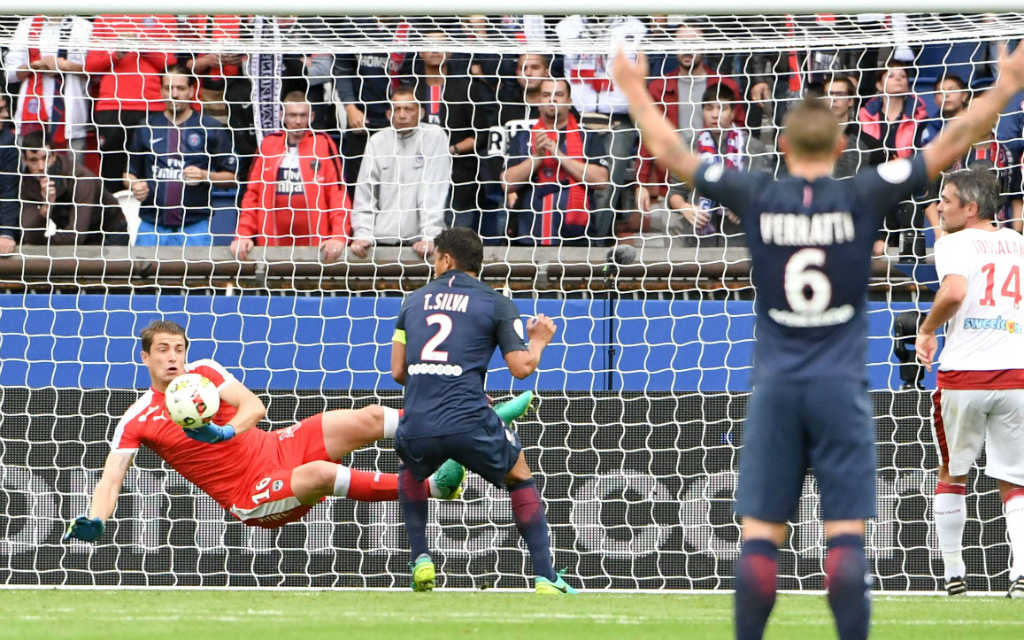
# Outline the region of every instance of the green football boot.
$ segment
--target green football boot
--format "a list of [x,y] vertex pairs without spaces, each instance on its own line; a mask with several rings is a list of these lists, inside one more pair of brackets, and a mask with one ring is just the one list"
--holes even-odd
[[432,478],[433,484],[442,494],[437,499],[450,500],[458,499],[463,493],[463,484],[466,474],[465,468],[460,464],[454,460],[449,459],[434,473]]
[[510,425],[515,420],[522,416],[530,410],[533,398],[533,393],[530,389],[507,401],[497,404],[493,408],[506,425]]
[[539,576],[535,578],[535,592],[541,594],[563,594],[570,595],[578,593],[578,590],[572,587],[564,581],[563,576],[565,569],[558,571],[556,581],[552,581],[546,578]]
[[413,580],[411,587],[414,591],[419,592],[431,591],[434,589],[436,573],[434,564],[431,558],[428,554],[421,554],[414,563],[410,563]]

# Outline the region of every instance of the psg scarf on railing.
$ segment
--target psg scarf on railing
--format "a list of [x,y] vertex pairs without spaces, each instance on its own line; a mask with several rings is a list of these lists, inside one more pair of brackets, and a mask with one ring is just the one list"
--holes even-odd
[[[247,70],[251,80],[251,97],[253,105],[254,124],[258,145],[262,142],[264,136],[282,129],[281,91],[282,87],[283,57],[280,52],[268,53],[262,51],[249,56]],[[280,30],[276,19],[272,17],[255,16],[254,37],[258,43],[269,42],[276,44],[280,43]]]

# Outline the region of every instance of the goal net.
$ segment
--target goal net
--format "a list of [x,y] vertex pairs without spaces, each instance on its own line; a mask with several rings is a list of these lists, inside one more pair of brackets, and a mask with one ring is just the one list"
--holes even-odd
[[[732,506],[750,384],[754,299],[747,251],[731,215],[654,166],[607,73],[609,55],[619,47],[647,57],[652,94],[689,145],[729,166],[782,173],[776,138],[788,105],[808,94],[823,95],[848,125],[843,172],[914,153],[994,77],[997,45],[1024,36],[1022,14],[841,15],[340,17],[336,16],[0,16],[9,112],[0,135],[0,249],[0,413],[0,585],[407,587],[407,545],[398,505],[327,498],[302,521],[274,530],[246,528],[144,447],[137,456],[107,530],[97,544],[60,544],[65,524],[87,510],[117,421],[150,383],[139,361],[138,331],[157,317],[177,321],[189,331],[190,359],[215,358],[267,402],[266,428],[279,429],[325,409],[403,403],[389,367],[391,334],[403,294],[424,284],[431,273],[419,243],[449,224],[472,226],[487,240],[483,280],[512,297],[524,316],[544,312],[560,326],[534,377],[517,382],[495,357],[486,385],[496,400],[529,387],[540,397],[536,411],[515,424],[547,507],[555,564],[588,589],[731,589],[740,533]],[[869,303],[869,370],[878,446],[878,517],[868,526],[867,545],[876,588],[892,591],[936,590],[942,574],[930,511],[937,463],[930,421],[930,378],[911,363],[915,325],[935,293],[933,188],[887,213],[877,241]],[[526,587],[529,565],[506,494],[471,474],[462,501],[431,504],[429,541],[446,587]],[[972,471],[964,552],[973,591],[1005,590],[1009,552],[995,483]],[[778,563],[782,589],[823,589],[824,543],[815,483],[810,478]],[[1016,99],[993,134],[963,162],[989,162],[1005,193],[1001,224],[1021,229],[1022,101]],[[345,459],[355,468],[395,472],[399,461],[386,440]],[[403,125],[400,106],[415,100],[420,113]]]

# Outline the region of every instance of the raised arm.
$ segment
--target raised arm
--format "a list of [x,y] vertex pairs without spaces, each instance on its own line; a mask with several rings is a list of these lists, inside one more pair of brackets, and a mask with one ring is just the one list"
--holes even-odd
[[660,165],[692,185],[700,163],[699,157],[687,150],[672,127],[665,119],[654,103],[646,86],[647,67],[645,59],[636,64],[629,60],[621,48],[614,60],[612,73],[616,87],[628,98],[632,118],[641,132],[641,142]]
[[535,318],[531,318],[527,323],[528,349],[508,352],[504,357],[512,375],[519,379],[524,379],[534,372],[540,361],[541,354],[550,342],[556,330],[556,326],[553,320],[544,314],[538,314]]
[[79,516],[70,525],[62,538],[62,542],[69,542],[72,538],[88,542],[94,541],[102,535],[105,523],[112,515],[116,506],[124,479],[135,455],[135,451],[113,450],[108,454],[101,477],[95,488],[88,515]]
[[938,136],[922,150],[930,181],[936,179],[942,171],[949,167],[966,153],[974,143],[990,136],[1000,113],[1009,101],[1024,85],[1024,46],[1018,46],[1012,54],[1007,54],[1005,46],[1001,44],[998,66],[998,77],[994,85],[980,97],[972,100],[967,110],[944,127]]
[[221,402],[226,402],[237,408],[237,412],[231,422],[235,435],[239,434],[257,425],[266,415],[266,408],[260,398],[238,381],[232,381],[225,385],[220,391]]

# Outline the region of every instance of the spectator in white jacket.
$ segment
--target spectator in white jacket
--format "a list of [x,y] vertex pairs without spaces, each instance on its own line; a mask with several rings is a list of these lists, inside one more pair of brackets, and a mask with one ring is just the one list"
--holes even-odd
[[391,127],[375,133],[368,141],[359,173],[353,208],[351,252],[358,257],[365,257],[371,245],[410,245],[421,257],[431,253],[433,239],[443,228],[451,181],[451,159],[447,132],[439,126],[421,122],[422,113],[412,86],[402,85],[393,90],[388,111]]
[[92,23],[78,16],[38,16],[24,17],[17,26],[4,62],[7,83],[20,84],[14,118],[17,134],[22,135],[33,130],[46,129],[47,138],[60,146],[66,145],[76,151],[84,150],[89,116],[89,107],[86,89],[88,81],[83,67],[92,30]]

